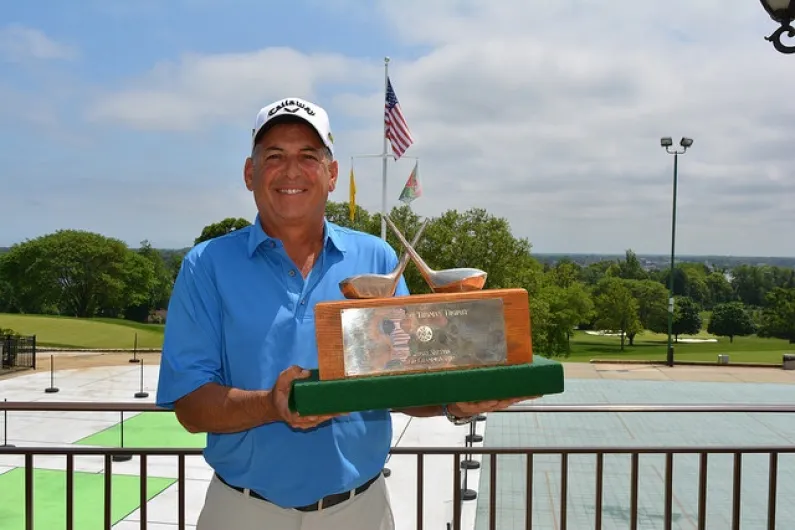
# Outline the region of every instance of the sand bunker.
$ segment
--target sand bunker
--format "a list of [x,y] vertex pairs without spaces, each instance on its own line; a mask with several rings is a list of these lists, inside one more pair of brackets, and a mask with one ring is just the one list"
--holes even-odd
[[[680,338],[674,342],[681,343],[717,343],[719,339],[711,338],[702,339],[698,338]],[[607,330],[600,330],[596,331],[592,330],[586,330],[585,333],[591,335],[599,336],[620,337],[622,334]]]

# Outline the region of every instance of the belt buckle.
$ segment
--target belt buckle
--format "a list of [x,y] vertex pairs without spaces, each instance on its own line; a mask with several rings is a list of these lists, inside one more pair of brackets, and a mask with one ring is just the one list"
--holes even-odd
[[[356,494],[355,490],[349,490],[349,491],[342,494],[338,494],[321,499],[317,504],[317,510],[321,511],[327,508],[326,504],[326,500],[329,500],[330,504],[328,508],[347,502],[357,495]],[[345,498],[339,498],[343,495],[345,495]],[[333,499],[328,497],[336,497]]]

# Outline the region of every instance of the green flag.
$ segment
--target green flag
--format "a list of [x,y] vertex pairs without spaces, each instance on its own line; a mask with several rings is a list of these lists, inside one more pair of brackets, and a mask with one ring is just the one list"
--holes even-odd
[[417,161],[400,195],[399,200],[409,205],[414,200],[418,198],[422,195],[422,191],[418,177],[418,161]]

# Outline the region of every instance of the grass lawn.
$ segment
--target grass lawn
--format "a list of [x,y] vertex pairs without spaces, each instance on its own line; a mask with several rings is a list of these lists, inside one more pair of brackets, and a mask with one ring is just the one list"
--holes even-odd
[[[728,354],[731,362],[782,363],[782,353],[795,353],[795,344],[790,344],[785,340],[761,338],[755,336],[745,337],[735,337],[732,344],[728,338],[712,336],[703,331],[697,335],[679,338],[709,338],[718,339],[717,343],[712,342],[702,343],[674,343],[675,360],[717,362],[717,354]],[[662,361],[666,359],[667,335],[645,332],[635,337],[634,346],[626,345],[624,351],[620,351],[620,338],[609,336],[594,336],[578,331],[573,335],[571,343],[572,351],[570,357],[561,360],[572,362],[587,362],[593,359],[657,360]]]
[[83,319],[67,317],[36,315],[0,314],[0,328],[10,328],[24,335],[37,335],[37,345],[44,346],[79,348],[134,348],[135,336],[137,332],[139,348],[158,348],[162,346],[164,325],[145,324],[117,319]]
[[[39,345],[78,348],[133,348],[136,332],[139,348],[161,348],[163,339],[164,325],[145,324],[117,319],[82,319],[66,317],[32,315],[0,314],[0,328],[10,328],[24,334],[36,334]],[[682,360],[716,362],[718,354],[729,354],[731,362],[781,363],[783,353],[795,353],[795,345],[779,339],[764,339],[756,337],[735,337],[733,344],[726,338],[712,336],[705,331],[706,322],[698,335],[681,336],[681,338],[708,338],[717,339],[718,343],[675,343],[675,359]],[[570,356],[558,360],[570,362],[587,362],[593,359],[665,360],[667,335],[645,332],[636,336],[634,346],[627,346],[621,352],[619,337],[590,335],[577,330],[571,340],[572,351]]]

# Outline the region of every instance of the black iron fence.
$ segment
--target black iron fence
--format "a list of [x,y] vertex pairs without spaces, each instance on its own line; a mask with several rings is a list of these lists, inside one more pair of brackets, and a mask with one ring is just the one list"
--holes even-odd
[[[795,527],[795,521],[777,521],[778,501],[788,501],[778,490],[780,456],[795,456],[795,445],[755,446],[623,447],[478,447],[392,447],[392,455],[412,455],[416,457],[416,529],[424,529],[424,491],[426,457],[444,455],[453,458],[453,473],[449,480],[453,498],[453,516],[449,528],[460,530],[462,521],[464,460],[480,454],[488,464],[488,497],[487,528],[498,529],[498,459],[520,456],[524,462],[523,528],[533,529],[533,478],[542,465],[549,474],[548,456],[556,456],[558,464],[557,528],[564,530],[576,527],[570,522],[570,460],[584,456],[592,458],[595,471],[593,478],[595,495],[589,503],[593,509],[593,528],[603,530],[605,481],[615,479],[605,462],[607,456],[622,455],[629,459],[628,529],[639,529],[639,470],[642,458],[664,458],[664,476],[661,486],[664,500],[662,528],[669,530],[673,528],[675,457],[689,454],[698,458],[698,471],[695,477],[697,510],[695,527],[701,530],[716,527],[708,522],[707,506],[711,457],[731,456],[730,530],[741,529],[742,494],[748,489],[743,479],[744,456],[764,455],[767,462],[766,505],[754,518],[758,523],[754,528],[774,529]],[[113,462],[138,456],[140,467],[140,529],[148,529],[147,502],[147,464],[149,456],[174,456],[177,460],[177,525],[180,530],[186,528],[185,485],[186,456],[201,456],[202,449],[57,447],[0,447],[0,455],[24,455],[24,492],[25,530],[34,530],[34,456],[64,456],[66,466],[66,530],[74,530],[74,456],[92,455],[104,457],[104,498],[102,507],[104,528],[110,530],[113,523],[111,504]],[[795,413],[795,405],[748,405],[742,406],[698,405],[584,405],[535,405],[514,407],[501,413],[521,412],[596,413],[637,412],[658,413],[695,412],[740,413]],[[151,404],[0,402],[0,411],[164,411]]]
[[5,335],[0,337],[0,369],[6,370],[21,369],[36,369],[36,336]]

